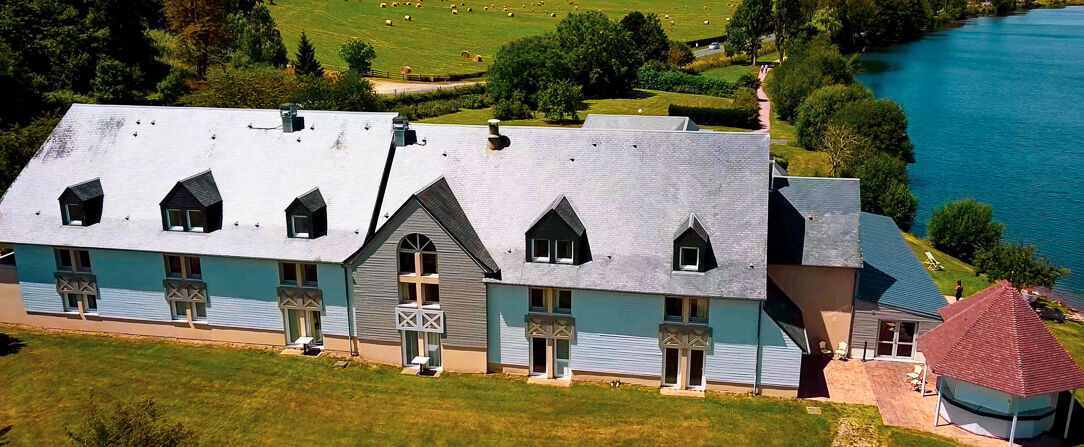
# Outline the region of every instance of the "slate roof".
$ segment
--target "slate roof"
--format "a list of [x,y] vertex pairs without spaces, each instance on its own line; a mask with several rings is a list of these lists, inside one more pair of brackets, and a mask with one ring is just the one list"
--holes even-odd
[[774,176],[770,202],[768,260],[774,264],[796,264],[814,266],[843,267],[858,268],[862,266],[862,258],[859,240],[859,221],[860,204],[858,179],[815,177]]
[[211,171],[208,170],[203,172],[182,180],[178,183],[183,187],[203,206],[208,206],[223,201],[220,194]]
[[94,178],[94,179],[66,188],[66,190],[70,190],[80,201],[84,201],[103,196],[104,194],[99,178]]
[[[412,124],[420,144],[397,148],[377,226],[383,225],[414,193],[436,179],[444,177],[483,244],[501,269],[500,279],[486,279],[511,284],[662,294],[759,299],[765,299],[768,183],[768,135],[719,132],[660,132],[501,126],[500,133],[508,138],[509,146],[499,151],[486,151],[487,126]],[[537,216],[562,195],[572,204],[590,239],[592,260],[580,265],[526,263],[525,234]],[[719,267],[699,275],[672,271],[673,231],[694,212],[709,236]]]
[[698,131],[699,127],[694,121],[687,117],[679,116],[624,115],[592,114],[588,114],[582,125],[584,129],[638,130],[657,131]]
[[894,308],[936,317],[939,309],[947,304],[944,297],[902,236],[897,226],[890,217],[864,212],[860,216],[860,227],[863,267],[859,274],[858,298]]
[[485,269],[491,273],[497,271],[499,267],[479,238],[472,225],[449,186],[446,180],[442,177],[415,195],[419,202],[440,225],[459,243],[468,254]]
[[311,212],[326,207],[326,203],[318,187],[313,189],[296,198],[297,202]]
[[690,214],[686,220],[682,222],[682,223],[674,233],[672,239],[676,239],[687,231],[691,229],[704,241],[709,241],[709,236],[703,226],[698,219],[695,214]]
[[[364,243],[392,140],[392,113],[370,113],[299,111],[307,126],[299,132],[282,133],[279,110],[222,109],[74,104],[53,132],[0,200],[0,242],[51,245],[308,261],[341,262]],[[160,202],[180,179],[210,170],[222,201],[223,229],[201,234],[162,231]],[[99,224],[76,228],[62,226],[56,199],[69,184],[73,172],[89,178],[98,177],[102,188],[110,191]],[[288,239],[283,211],[301,193],[318,187],[328,205],[328,235],[315,239]],[[204,187],[203,177],[188,182],[194,190]],[[204,201],[215,198],[201,192]]]
[[767,299],[764,305],[764,310],[796,344],[801,348],[804,353],[810,353],[808,339],[801,310],[772,280],[768,278],[767,287]]
[[569,227],[577,236],[583,236],[586,230],[585,227],[572,206],[564,195],[561,195],[536,218],[530,227],[532,227],[542,220],[551,211],[555,212]]
[[1007,281],[1002,281],[990,287],[943,309],[941,313],[945,321],[918,338],[918,349],[922,351],[931,370],[935,373],[1023,397],[1076,389],[1084,386],[1084,374],[1062,346],[1048,330],[1022,295]]

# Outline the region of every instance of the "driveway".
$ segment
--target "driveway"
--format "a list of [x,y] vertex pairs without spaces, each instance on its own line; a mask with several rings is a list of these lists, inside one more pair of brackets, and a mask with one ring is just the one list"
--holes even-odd
[[374,90],[377,94],[388,94],[417,93],[449,88],[454,88],[476,84],[476,81],[472,81],[439,83],[399,81],[380,78],[367,78],[373,84]]

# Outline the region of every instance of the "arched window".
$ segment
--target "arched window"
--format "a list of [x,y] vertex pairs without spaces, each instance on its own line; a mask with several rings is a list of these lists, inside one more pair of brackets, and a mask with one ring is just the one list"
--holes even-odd
[[399,242],[398,253],[399,298],[400,305],[408,306],[439,305],[439,280],[436,248],[430,239],[423,235],[415,233],[406,236]]

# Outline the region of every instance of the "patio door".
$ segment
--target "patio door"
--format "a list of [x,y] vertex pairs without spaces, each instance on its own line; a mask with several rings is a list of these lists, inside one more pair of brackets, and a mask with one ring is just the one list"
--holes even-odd
[[402,340],[403,362],[404,366],[413,366],[413,359],[421,355],[430,358],[426,366],[430,368],[438,368],[442,366],[441,339],[441,333],[409,331],[401,331],[402,335]]
[[917,329],[918,322],[892,320],[879,320],[877,356],[887,357],[910,358],[914,357],[914,341]]
[[530,354],[531,360],[531,367],[530,371],[531,375],[546,375],[548,371],[547,350],[547,340],[544,338],[537,338],[531,338]]
[[315,310],[287,309],[286,311],[288,339],[290,344],[296,343],[299,338],[305,336],[312,337],[312,345],[322,345],[322,328],[320,316],[320,312]]
[[693,349],[689,351],[689,367],[688,388],[702,388],[704,385],[704,370],[705,350]]
[[569,376],[570,372],[570,345],[569,340],[558,339],[554,341],[555,345],[555,353],[554,357],[555,361],[555,367],[554,378],[564,378]]
[[666,348],[664,354],[663,386],[678,386],[680,354],[679,349],[673,348]]

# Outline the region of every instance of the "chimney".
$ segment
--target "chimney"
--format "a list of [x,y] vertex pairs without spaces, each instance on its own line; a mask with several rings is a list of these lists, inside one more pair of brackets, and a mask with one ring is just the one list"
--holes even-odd
[[495,151],[503,149],[501,142],[502,137],[499,131],[499,126],[500,120],[496,119],[489,119],[488,121],[489,133],[487,137],[487,149]]
[[298,108],[296,104],[290,103],[280,105],[280,115],[282,119],[282,128],[284,133],[290,133],[304,129],[304,118],[297,116],[297,112]]
[[395,147],[402,147],[417,143],[416,132],[410,129],[408,119],[402,116],[395,116],[392,121],[393,127],[393,138]]

